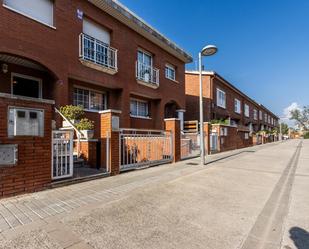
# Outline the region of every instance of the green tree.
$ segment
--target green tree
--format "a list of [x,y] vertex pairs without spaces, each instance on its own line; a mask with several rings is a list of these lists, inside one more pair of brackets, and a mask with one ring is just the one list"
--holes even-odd
[[302,110],[299,109],[295,109],[290,112],[291,116],[290,119],[295,121],[300,128],[301,126],[304,130],[308,130],[309,128],[309,106],[304,106]]
[[289,130],[289,126],[285,123],[282,123],[281,126],[281,131],[283,135],[288,135]]

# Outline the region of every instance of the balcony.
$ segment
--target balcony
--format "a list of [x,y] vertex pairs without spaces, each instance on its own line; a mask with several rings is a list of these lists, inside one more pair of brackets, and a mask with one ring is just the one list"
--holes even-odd
[[82,33],[80,36],[80,55],[79,55],[81,63],[86,66],[112,75],[116,74],[118,70],[117,65],[117,49],[112,48],[107,44],[103,42],[92,37]]
[[155,89],[159,87],[159,69],[154,68],[150,66],[137,61],[136,64],[136,74],[137,82],[144,85]]

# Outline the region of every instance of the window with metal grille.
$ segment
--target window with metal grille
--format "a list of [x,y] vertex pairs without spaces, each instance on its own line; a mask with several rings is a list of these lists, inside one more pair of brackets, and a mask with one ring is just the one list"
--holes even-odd
[[107,98],[105,93],[90,90],[81,88],[74,88],[74,93],[73,104],[77,106],[81,106],[86,110],[91,110],[98,111],[107,109]]
[[176,71],[175,67],[169,64],[166,64],[165,69],[165,77],[167,78],[175,81],[176,79]]
[[138,100],[136,99],[131,99],[130,104],[130,112],[131,116],[142,117],[149,117],[149,111],[148,113],[149,105],[147,101]]

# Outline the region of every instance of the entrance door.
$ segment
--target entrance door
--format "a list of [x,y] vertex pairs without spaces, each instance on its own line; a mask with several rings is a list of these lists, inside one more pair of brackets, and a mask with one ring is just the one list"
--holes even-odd
[[54,180],[64,178],[72,177],[73,175],[73,132],[71,131],[53,131],[52,134],[52,179]]

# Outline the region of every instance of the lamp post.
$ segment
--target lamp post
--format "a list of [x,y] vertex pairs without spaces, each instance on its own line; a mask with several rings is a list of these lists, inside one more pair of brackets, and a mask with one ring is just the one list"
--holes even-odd
[[212,45],[206,45],[199,53],[199,86],[200,94],[199,99],[200,109],[199,107],[200,115],[200,150],[201,164],[204,165],[205,163],[205,154],[204,135],[204,126],[203,107],[203,93],[202,74],[202,56],[210,56],[215,54],[218,50],[216,46]]

